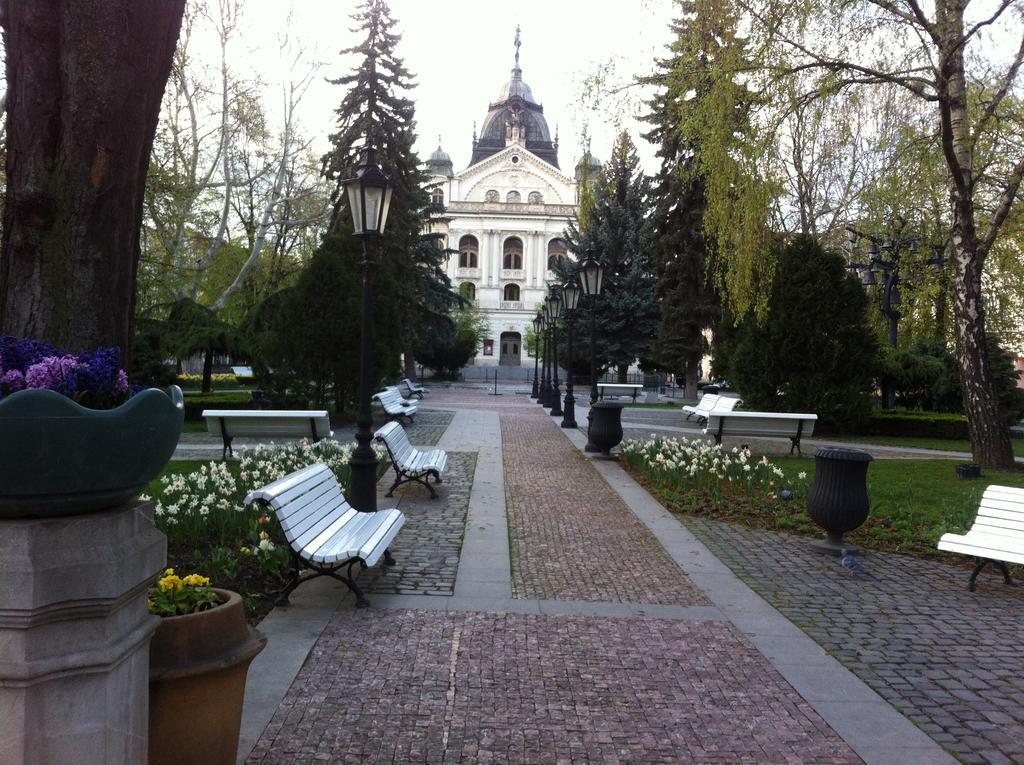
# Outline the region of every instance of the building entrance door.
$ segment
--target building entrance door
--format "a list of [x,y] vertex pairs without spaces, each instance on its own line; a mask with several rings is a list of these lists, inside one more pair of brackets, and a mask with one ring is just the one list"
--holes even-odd
[[521,335],[518,333],[507,332],[500,335],[500,349],[499,366],[521,366]]

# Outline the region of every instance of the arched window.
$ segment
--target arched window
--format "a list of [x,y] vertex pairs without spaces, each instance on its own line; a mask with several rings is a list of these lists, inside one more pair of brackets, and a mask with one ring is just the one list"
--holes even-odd
[[543,204],[543,198],[540,192],[533,191],[529,194],[528,199],[528,204]]
[[444,191],[439,187],[437,187],[432,190],[431,195],[431,200],[433,204],[440,205],[444,205]]
[[485,194],[485,202],[492,203],[496,203],[500,201],[500,196],[498,190],[488,190]]
[[523,245],[521,240],[516,237],[511,237],[505,241],[503,248],[503,268],[507,270],[519,270],[523,268]]
[[518,302],[520,299],[520,289],[518,285],[514,284],[509,284],[504,287],[504,301],[511,302]]
[[460,296],[466,300],[473,301],[476,299],[476,289],[474,284],[470,282],[463,282],[458,289]]
[[563,267],[567,258],[567,248],[564,242],[560,239],[552,239],[548,245],[548,269],[553,271],[561,263]]
[[521,194],[517,191],[510,191],[506,196],[506,203],[517,203],[521,202]]
[[459,241],[459,268],[478,268],[478,241],[475,236],[469,235],[465,235]]

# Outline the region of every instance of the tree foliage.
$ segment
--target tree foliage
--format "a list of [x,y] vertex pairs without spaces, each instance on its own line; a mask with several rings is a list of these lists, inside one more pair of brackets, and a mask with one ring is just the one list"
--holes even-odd
[[725,327],[715,359],[716,369],[737,385],[746,405],[756,410],[814,412],[827,427],[852,428],[868,414],[878,356],[878,342],[867,321],[868,300],[858,281],[846,273],[841,256],[825,252],[812,236],[798,235],[781,249],[777,274],[762,323],[749,313],[736,327]]
[[[654,345],[658,332],[659,318],[655,295],[655,277],[651,260],[650,230],[645,221],[650,207],[650,184],[640,168],[634,144],[626,131],[618,135],[610,160],[603,169],[594,191],[594,201],[586,227],[581,229],[571,224],[566,233],[569,248],[581,255],[591,249],[604,266],[604,289],[592,307],[597,313],[597,360],[600,368],[618,367],[621,373],[636,360],[649,364],[654,356]],[[582,342],[574,350],[583,353]]]

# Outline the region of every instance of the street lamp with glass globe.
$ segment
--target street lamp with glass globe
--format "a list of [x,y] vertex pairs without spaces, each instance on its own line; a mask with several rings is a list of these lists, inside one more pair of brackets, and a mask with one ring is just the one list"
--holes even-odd
[[568,334],[567,349],[568,353],[567,370],[567,384],[564,402],[564,414],[561,427],[566,428],[577,428],[575,417],[575,400],[573,386],[573,323],[574,313],[579,305],[583,290],[577,277],[574,273],[561,288],[563,307]]
[[560,395],[560,382],[558,378],[558,356],[557,352],[558,332],[558,321],[562,314],[562,299],[558,285],[552,285],[545,300],[545,315],[547,324],[551,332],[552,379],[550,393],[550,407],[549,414],[553,416],[563,416]]
[[377,457],[372,447],[372,415],[370,406],[374,349],[373,317],[374,309],[374,281],[376,269],[376,249],[385,226],[392,194],[389,180],[378,165],[374,148],[368,145],[363,163],[356,167],[354,176],[341,182],[348,196],[355,234],[363,240],[364,258],[361,264],[363,277],[360,358],[359,403],[356,435],[357,445],[349,461],[351,475],[348,499],[355,509],[362,512],[376,512]]

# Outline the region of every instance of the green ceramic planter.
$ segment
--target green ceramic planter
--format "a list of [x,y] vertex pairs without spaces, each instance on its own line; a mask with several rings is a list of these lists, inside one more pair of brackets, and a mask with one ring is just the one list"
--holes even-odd
[[175,385],[166,393],[155,388],[142,391],[114,410],[89,410],[68,398],[50,390],[23,390],[0,400],[0,519],[70,515],[90,512],[117,505],[138,495],[169,461],[178,442],[184,416],[182,391]]

